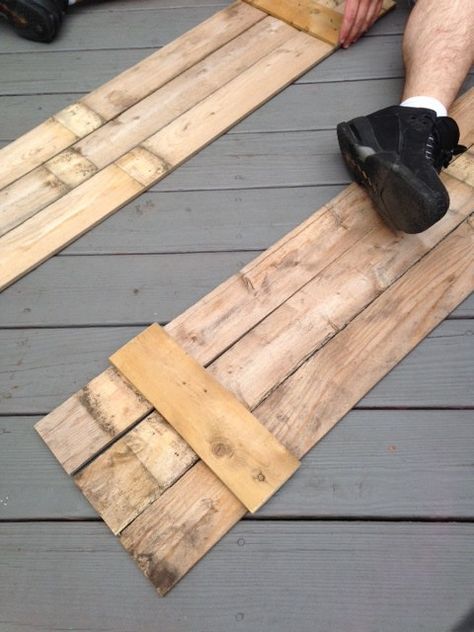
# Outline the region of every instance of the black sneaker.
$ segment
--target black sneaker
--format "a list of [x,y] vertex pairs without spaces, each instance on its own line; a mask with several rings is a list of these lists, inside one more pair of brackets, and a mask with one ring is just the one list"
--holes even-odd
[[60,30],[68,4],[68,0],[0,0],[0,14],[5,17],[19,35],[29,40],[48,43],[54,39]]
[[392,106],[363,117],[359,117],[337,125],[338,140],[344,159],[355,180],[366,188],[383,219],[394,228],[410,234],[424,231],[442,218],[449,208],[449,195],[438,175],[442,167],[447,167],[453,156],[464,151],[464,147],[458,145],[459,130],[455,121],[448,117],[437,117],[435,112],[429,109]]

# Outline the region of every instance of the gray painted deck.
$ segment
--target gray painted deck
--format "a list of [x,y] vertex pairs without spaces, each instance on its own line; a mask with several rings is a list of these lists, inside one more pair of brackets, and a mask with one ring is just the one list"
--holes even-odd
[[[349,180],[338,156],[334,128],[338,121],[397,101],[403,75],[399,47],[406,11],[402,6],[383,20],[349,52],[340,51],[144,195],[0,295],[0,632],[71,630],[97,632],[472,632],[474,628],[474,482],[473,451],[474,297],[467,300],[359,403],[305,460],[299,472],[254,519],[241,522],[166,599],[160,600],[32,430],[35,422],[106,366],[107,356],[152,320],[167,322],[340,191]],[[48,48],[20,40],[0,23],[0,144],[6,143],[70,102],[224,6],[210,0],[118,0],[73,10],[60,39]]]

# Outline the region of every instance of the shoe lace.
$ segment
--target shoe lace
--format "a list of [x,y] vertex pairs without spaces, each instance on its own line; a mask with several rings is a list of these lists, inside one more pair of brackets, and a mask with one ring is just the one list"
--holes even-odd
[[433,165],[438,171],[448,166],[454,157],[464,152],[468,149],[463,145],[455,143],[450,135],[442,132],[441,124],[434,124],[432,130],[432,131],[427,140],[425,151],[425,156]]

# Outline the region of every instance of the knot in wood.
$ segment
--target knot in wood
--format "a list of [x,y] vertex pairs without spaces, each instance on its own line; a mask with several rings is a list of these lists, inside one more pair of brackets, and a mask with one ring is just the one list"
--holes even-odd
[[233,450],[231,446],[228,442],[221,440],[212,443],[212,452],[216,457],[220,458],[227,457],[231,457],[233,454]]

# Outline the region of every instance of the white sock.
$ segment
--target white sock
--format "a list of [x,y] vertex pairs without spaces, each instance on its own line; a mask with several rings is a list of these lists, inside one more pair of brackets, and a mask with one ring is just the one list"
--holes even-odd
[[437,99],[432,97],[426,96],[414,96],[416,97],[411,97],[403,101],[400,105],[404,107],[412,107],[425,108],[430,109],[435,111],[438,117],[443,117],[447,116],[447,110],[445,106]]
[[69,6],[73,5],[78,1],[76,0],[68,0],[68,4]]

